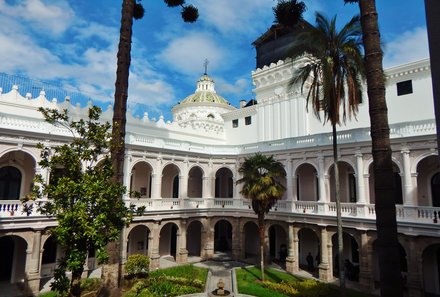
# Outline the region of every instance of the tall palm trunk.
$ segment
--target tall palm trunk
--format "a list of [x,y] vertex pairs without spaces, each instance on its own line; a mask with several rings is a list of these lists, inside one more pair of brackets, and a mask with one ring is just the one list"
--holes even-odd
[[[117,67],[115,87],[114,109],[113,118],[111,156],[113,169],[115,172],[113,178],[114,182],[122,184],[124,172],[123,173],[125,148],[126,116],[128,91],[129,69],[131,61],[131,51],[132,33],[133,17],[135,0],[123,0],[122,6],[120,36],[117,57]],[[118,292],[120,273],[120,241],[115,241],[107,244],[107,251],[109,254],[109,259],[108,264],[104,265],[102,269],[102,278],[104,287],[111,295],[118,294],[113,292]]]
[[342,297],[345,297],[345,273],[343,265],[343,240],[342,217],[341,212],[340,189],[339,173],[338,162],[337,139],[336,124],[332,124],[333,148],[334,167],[335,185],[335,193],[337,216],[337,229],[338,251],[338,259],[339,273],[340,285]]
[[380,45],[380,35],[378,27],[378,17],[374,0],[359,0],[363,38],[365,50],[365,62],[369,103],[369,110],[371,126],[372,150],[375,187],[375,201],[377,236],[377,243],[380,272],[380,283],[381,296],[402,296],[403,292],[398,247],[397,229],[393,175],[387,113],[387,107],[385,99],[385,85],[382,61],[382,51]]
[[262,278],[262,281],[266,280],[265,279],[264,269],[265,257],[264,249],[265,241],[265,236],[264,232],[265,232],[264,212],[259,211],[258,216],[259,235],[260,243],[260,266]]

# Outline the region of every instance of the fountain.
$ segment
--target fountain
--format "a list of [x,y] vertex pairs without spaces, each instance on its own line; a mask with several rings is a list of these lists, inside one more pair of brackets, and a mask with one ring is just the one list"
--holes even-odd
[[224,289],[225,285],[224,281],[221,279],[220,279],[217,284],[217,288],[215,289],[210,293],[209,292],[209,297],[218,296],[226,296],[224,297],[232,296],[230,292],[230,291]]

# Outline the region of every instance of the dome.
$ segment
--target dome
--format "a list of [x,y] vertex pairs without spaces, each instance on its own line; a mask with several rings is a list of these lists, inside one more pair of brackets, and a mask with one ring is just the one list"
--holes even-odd
[[190,95],[180,102],[180,105],[184,104],[193,103],[209,103],[207,102],[213,103],[229,105],[231,104],[224,98],[218,95],[215,90],[215,84],[213,79],[206,74],[204,74],[197,82],[197,88],[194,94]]

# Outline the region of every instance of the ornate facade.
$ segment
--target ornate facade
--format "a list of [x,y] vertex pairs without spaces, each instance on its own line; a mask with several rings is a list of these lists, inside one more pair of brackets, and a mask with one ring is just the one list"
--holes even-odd
[[[266,240],[268,259],[283,264],[290,273],[307,268],[307,256],[310,252],[316,260],[316,276],[325,281],[332,280],[336,275],[336,209],[333,192],[332,141],[330,127],[324,126],[307,110],[304,96],[297,90],[290,91],[287,85],[296,64],[287,59],[257,69],[251,74],[255,85],[256,102],[235,108],[215,92],[214,81],[205,73],[198,82],[196,93],[188,97],[173,108],[174,122],[152,121],[146,113],[142,119],[128,115],[124,183],[127,189],[141,192],[141,198],[124,197],[126,203],[146,207],[143,215],[135,217],[133,223],[123,231],[122,262],[132,253],[142,253],[150,256],[152,268],[158,267],[160,257],[172,257],[178,263],[186,263],[191,256],[209,259],[221,253],[242,261],[254,261],[258,253],[258,231],[255,216],[247,200],[240,195],[238,167],[245,157],[256,152],[273,155],[284,164],[287,176],[284,182],[287,189],[285,195],[267,215]],[[396,207],[401,255],[402,273],[409,296],[440,295],[440,238],[438,218],[440,209],[440,172],[436,142],[429,60],[424,60],[387,70],[387,91],[395,181],[398,188]],[[45,123],[37,110],[40,106],[67,109],[74,118],[86,115],[87,107],[73,106],[67,98],[61,104],[55,99],[48,100],[43,92],[36,98],[21,95],[17,85],[9,91],[0,93],[0,250],[4,259],[0,267],[0,281],[22,284],[35,294],[52,275],[60,250],[46,232],[57,222],[38,213],[24,214],[19,199],[29,192],[35,173],[41,173],[48,181],[50,174],[37,166],[40,159],[36,143],[41,142],[53,146],[70,140],[68,132]],[[341,163],[340,176],[344,233],[344,258],[353,263],[356,271],[349,278],[364,290],[377,289],[380,264],[377,260],[372,162],[369,131],[368,105],[366,101],[360,105],[358,117],[338,129],[339,152]],[[91,252],[86,269],[88,273],[97,267]],[[103,114],[103,120],[111,120],[112,110],[110,106]]]

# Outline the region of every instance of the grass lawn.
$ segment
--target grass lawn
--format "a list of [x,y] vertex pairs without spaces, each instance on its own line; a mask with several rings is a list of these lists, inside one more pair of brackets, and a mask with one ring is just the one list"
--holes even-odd
[[146,278],[142,279],[132,280],[128,283],[126,285],[123,296],[126,297],[154,297],[167,295],[169,297],[187,294],[204,292],[204,290],[208,272],[208,269],[196,267],[192,265],[184,265],[170,268],[157,270],[149,274]]
[[[336,297],[340,296],[339,288],[333,285],[320,282],[310,279],[303,279],[281,271],[269,268],[265,270],[265,282],[260,282],[261,274],[260,268],[256,267],[240,268],[236,270],[236,274],[238,289],[239,293],[253,295],[259,297]],[[347,297],[372,297],[372,295],[349,289],[347,289]]]

